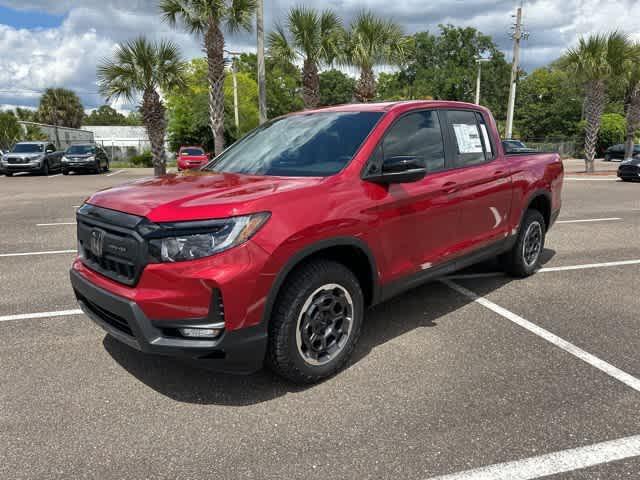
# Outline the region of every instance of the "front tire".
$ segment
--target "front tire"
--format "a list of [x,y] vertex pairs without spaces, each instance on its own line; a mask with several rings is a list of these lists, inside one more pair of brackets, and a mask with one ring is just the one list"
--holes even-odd
[[339,263],[326,260],[318,260],[306,264],[294,271],[284,284],[276,302],[270,322],[267,358],[267,364],[279,375],[293,382],[304,384],[314,383],[333,375],[343,368],[351,356],[361,333],[364,311],[364,298],[359,282],[351,270]]
[[5,176],[7,177],[11,177],[13,176],[13,172],[5,172]]
[[41,170],[41,175],[46,176],[50,175],[49,174],[49,165],[48,161],[44,161]]
[[544,247],[546,231],[546,227],[544,218],[538,210],[527,210],[522,221],[518,234],[517,240],[511,250],[502,255],[500,259],[506,273],[513,276],[523,278],[532,275],[540,266],[540,257]]
[[62,174],[66,176],[67,175],[69,175],[69,170],[63,168],[61,172]]

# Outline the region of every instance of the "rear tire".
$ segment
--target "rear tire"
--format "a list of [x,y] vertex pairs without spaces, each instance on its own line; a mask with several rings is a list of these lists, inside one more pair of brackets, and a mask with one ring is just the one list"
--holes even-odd
[[5,172],[5,174],[7,177],[11,177],[13,176],[13,172]]
[[355,275],[341,263],[325,260],[318,260],[306,264],[295,270],[285,282],[278,296],[269,325],[267,365],[279,375],[293,382],[304,384],[314,383],[333,375],[343,368],[351,356],[360,335],[364,313],[364,300],[361,288]]
[[501,262],[506,273],[513,276],[523,278],[532,275],[540,266],[540,257],[543,250],[546,232],[545,220],[541,213],[537,210],[527,210],[524,215],[522,222],[519,229],[518,236],[514,245],[511,250],[507,252],[500,257]]

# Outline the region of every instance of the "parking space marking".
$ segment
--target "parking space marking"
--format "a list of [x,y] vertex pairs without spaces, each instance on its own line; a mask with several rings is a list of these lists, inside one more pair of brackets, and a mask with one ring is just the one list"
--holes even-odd
[[541,327],[473,292],[450,280],[445,279],[441,281],[452,289],[508,320],[516,324],[576,357],[628,386],[636,391],[640,392],[640,380],[597,357]]
[[59,222],[57,223],[48,223],[36,224],[36,226],[41,227],[53,226],[70,225],[76,225],[76,222]]
[[608,218],[594,218],[588,219],[566,220],[561,220],[555,222],[558,224],[563,224],[582,223],[599,222],[618,221],[622,220],[622,218],[616,217],[612,217]]
[[62,173],[60,173],[58,174],[50,175],[46,178],[52,178],[57,177],[62,175]]
[[[640,265],[640,259],[635,260],[616,261],[601,263],[588,264],[553,267],[548,267],[540,269],[535,273],[542,273],[577,270],[597,268],[602,268],[632,265]],[[466,274],[456,274],[444,277],[449,280],[463,280],[487,278],[496,277],[505,275],[505,273],[500,271],[489,272]]]
[[640,435],[638,435],[599,443],[587,446],[552,453],[515,461],[498,464],[458,473],[436,477],[429,480],[530,480],[556,474],[564,473],[607,463],[640,456]]
[[83,314],[83,311],[79,309],[75,309],[73,310],[56,311],[48,312],[42,312],[27,314],[23,314],[0,316],[0,322],[12,321],[30,319],[48,318],[53,317],[68,316],[79,315]]
[[38,255],[61,254],[73,253],[77,253],[77,250],[67,250],[45,251],[32,252],[10,253],[0,254],[0,257],[14,257]]
[[124,170],[120,170],[110,173],[109,172],[106,176],[108,177],[116,175],[120,173],[124,172]]
[[570,177],[565,177],[564,180],[577,181],[612,181],[617,180],[618,176],[602,176],[598,178],[592,178]]

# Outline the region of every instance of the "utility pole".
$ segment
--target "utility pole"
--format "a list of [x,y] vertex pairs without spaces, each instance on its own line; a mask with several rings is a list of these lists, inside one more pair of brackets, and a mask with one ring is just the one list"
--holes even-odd
[[259,123],[263,124],[267,119],[266,85],[265,72],[264,43],[264,11],[263,0],[257,0],[256,22],[257,26],[257,72],[258,88],[259,110]]
[[512,28],[511,36],[514,40],[513,57],[508,105],[505,138],[509,139],[512,137],[514,112],[516,92],[516,86],[517,82],[520,56],[520,43],[522,39],[528,38],[528,33],[523,31],[522,18],[522,7],[518,7],[516,17],[516,22]]
[[239,137],[240,133],[239,116],[238,94],[237,77],[236,72],[237,74],[236,58],[241,54],[238,52],[233,52],[226,50],[223,51],[228,54],[232,56],[231,63],[231,67],[233,86],[234,108],[234,117],[235,121],[236,133]]
[[488,58],[477,57],[476,62],[478,65],[477,78],[476,83],[475,104],[479,105],[480,103],[481,80],[481,68],[482,63],[485,63],[490,61],[492,59]]

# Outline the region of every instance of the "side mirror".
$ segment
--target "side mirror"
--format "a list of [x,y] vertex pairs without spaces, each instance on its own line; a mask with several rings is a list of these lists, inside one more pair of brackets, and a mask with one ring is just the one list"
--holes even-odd
[[369,175],[366,180],[376,183],[384,184],[405,183],[411,183],[423,179],[427,172],[424,162],[416,156],[395,156],[384,159],[382,166],[382,171],[378,174]]

